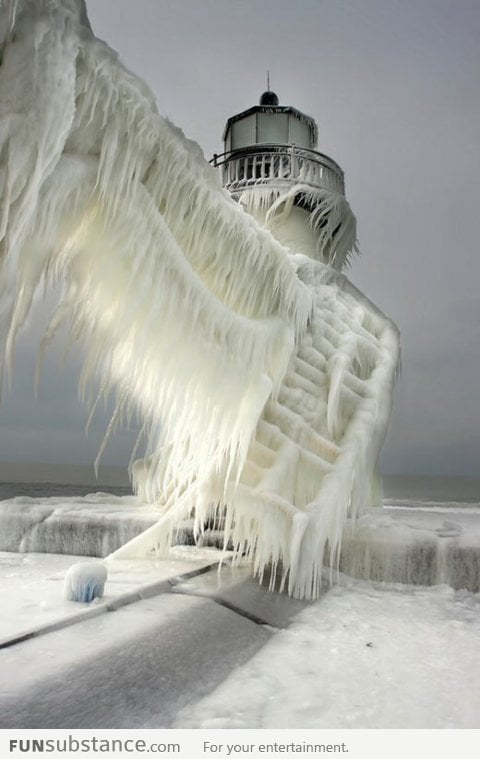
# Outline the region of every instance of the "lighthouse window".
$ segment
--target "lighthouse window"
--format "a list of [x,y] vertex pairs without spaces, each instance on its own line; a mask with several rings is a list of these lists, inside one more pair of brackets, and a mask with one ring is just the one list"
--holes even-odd
[[232,128],[232,143],[231,148],[236,149],[248,146],[249,145],[255,144],[255,119],[253,115],[233,123]]
[[312,143],[310,127],[306,123],[291,115],[290,122],[290,129],[289,142],[300,147],[310,148],[313,147]]
[[285,113],[279,113],[258,113],[258,143],[283,144],[288,143],[288,115]]

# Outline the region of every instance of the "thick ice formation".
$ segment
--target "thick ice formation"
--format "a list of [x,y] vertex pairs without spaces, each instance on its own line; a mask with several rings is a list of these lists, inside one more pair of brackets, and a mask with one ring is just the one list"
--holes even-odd
[[194,512],[198,532],[210,518],[224,519],[225,539],[250,556],[259,575],[267,565],[280,566],[291,594],[309,597],[317,594],[325,546],[336,560],[345,518],[369,504],[374,467],[388,418],[399,341],[394,326],[331,267],[288,252],[228,195],[197,146],[157,113],[153,98],[146,86],[124,68],[113,51],[91,34],[82,0],[5,0],[1,1],[0,131],[1,211],[1,351],[10,375],[16,335],[26,320],[38,285],[60,281],[65,288],[42,345],[42,352],[60,325],[69,323],[71,340],[82,340],[86,356],[80,387],[86,397],[93,378],[100,383],[99,398],[115,391],[117,406],[106,437],[124,420],[138,415],[150,455],[134,467],[133,476],[143,498],[160,506],[163,512],[158,524],[120,550],[119,555],[146,555],[169,546],[182,519]]
[[64,584],[64,598],[67,600],[82,603],[89,603],[98,598],[102,598],[104,593],[104,588],[107,577],[107,571],[104,565],[97,562],[83,562],[74,564],[70,567],[66,574]]
[[[308,167],[301,170],[297,182],[290,188],[257,186],[243,191],[235,190],[235,197],[261,224],[271,230],[274,235],[296,251],[299,241],[307,235],[309,244],[313,239],[315,250],[308,252],[338,271],[350,263],[351,258],[358,250],[356,235],[356,219],[343,193],[324,187],[313,188],[309,182]],[[304,210],[296,211],[301,217],[300,224],[295,224],[295,218],[291,216],[295,210],[295,201],[301,195],[304,207],[312,209],[306,216]]]

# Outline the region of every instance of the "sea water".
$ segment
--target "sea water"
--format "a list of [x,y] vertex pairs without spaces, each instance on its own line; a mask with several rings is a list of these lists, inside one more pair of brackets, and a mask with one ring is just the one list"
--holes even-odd
[[89,465],[63,465],[11,463],[0,463],[0,501],[17,497],[45,498],[61,496],[65,498],[83,496],[100,491],[118,496],[131,495],[132,491],[129,482],[127,467],[100,467],[98,478],[95,476],[93,464]]
[[[23,496],[35,498],[81,496],[100,491],[119,496],[131,494],[126,467],[104,467],[96,481],[93,471],[93,466],[25,465],[0,464],[0,500]],[[402,475],[388,475],[383,477],[383,501],[386,506],[399,506],[407,508],[430,508],[434,507],[451,508],[480,508],[480,479],[471,477],[442,477]]]
[[103,484],[99,483],[83,484],[76,484],[49,482],[0,482],[0,501],[18,497],[43,498],[64,496],[66,501],[70,497],[81,497],[99,491],[117,496],[132,495],[131,487],[123,485]]
[[480,479],[472,477],[442,477],[402,475],[383,476],[383,501],[385,506],[395,506],[407,508],[418,508],[425,509],[438,507],[451,509],[462,508],[480,509]]

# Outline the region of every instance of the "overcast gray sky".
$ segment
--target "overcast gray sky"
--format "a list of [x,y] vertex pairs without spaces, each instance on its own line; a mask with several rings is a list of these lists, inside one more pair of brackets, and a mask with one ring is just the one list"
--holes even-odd
[[[336,159],[346,172],[347,195],[357,217],[362,254],[348,273],[353,282],[398,324],[402,335],[403,371],[395,393],[395,408],[382,458],[384,473],[478,475],[480,456],[480,275],[478,219],[480,215],[480,2],[474,0],[188,0],[86,0],[94,32],[116,49],[127,66],[147,81],[155,93],[159,109],[199,142],[207,157],[221,149],[221,136],[226,118],[256,103],[266,84],[266,69],[282,104],[291,104],[313,116],[319,125],[319,149]],[[0,413],[0,461],[92,463],[100,440],[103,421],[99,418],[87,440],[83,434],[86,410],[77,400],[78,356],[60,368],[55,348],[43,377],[39,399],[33,400],[33,354],[41,329],[39,312],[19,344],[13,393],[6,393]],[[127,460],[131,437],[121,433],[107,451],[103,462],[120,465]]]

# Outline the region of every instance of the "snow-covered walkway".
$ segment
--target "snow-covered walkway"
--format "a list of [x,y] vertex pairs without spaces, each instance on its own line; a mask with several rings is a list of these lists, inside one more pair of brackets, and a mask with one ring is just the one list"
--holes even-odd
[[[119,562],[111,568],[104,602],[111,602],[163,578],[175,579],[174,589],[101,615],[0,650],[0,727],[18,728],[380,728],[478,728],[480,724],[480,649],[480,595],[442,585],[431,587],[372,583],[340,576],[339,582],[312,605],[269,592],[249,579],[248,568],[214,570],[182,581],[178,575],[206,566],[215,553],[207,549],[180,548],[171,560],[158,564]],[[61,600],[61,588],[65,571],[79,557],[0,554],[3,593],[2,636],[14,634],[79,611],[80,606]]]
[[176,727],[201,728],[480,728],[480,596],[442,586],[428,588],[409,586],[372,584],[343,577],[342,583],[328,591],[321,599],[300,614],[287,630],[279,631],[255,657],[234,672],[211,695],[177,715]]

